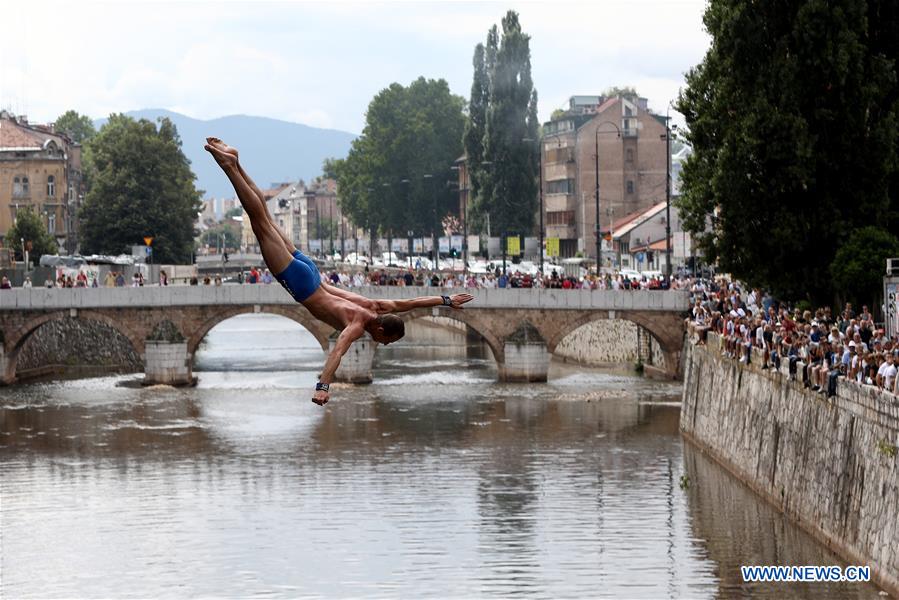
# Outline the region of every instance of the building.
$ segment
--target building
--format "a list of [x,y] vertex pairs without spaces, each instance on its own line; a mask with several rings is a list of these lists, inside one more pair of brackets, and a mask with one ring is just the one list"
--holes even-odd
[[336,181],[332,179],[318,179],[305,190],[306,208],[306,225],[305,230],[308,241],[308,251],[315,254],[332,254],[336,252],[341,252],[342,247],[345,254],[348,248],[355,248],[353,241],[358,235],[349,219],[344,217],[340,207]]
[[[558,238],[559,255],[571,258],[579,253],[588,258],[596,258],[596,188],[598,166],[600,229],[607,233],[614,220],[645,210],[666,199],[666,118],[648,111],[646,99],[622,95],[608,98],[601,96],[572,96],[567,111],[558,111],[545,126],[541,153],[543,177],[545,238]],[[611,253],[611,247],[606,243],[605,250]]]
[[[259,253],[259,248],[258,243],[255,236],[252,231],[250,219],[247,217],[242,220],[241,229],[241,250],[244,252],[250,252]],[[289,182],[282,182],[278,183],[274,183],[267,189],[261,190],[267,205],[269,205],[269,201],[289,186],[294,185]]]
[[53,125],[30,125],[24,116],[16,117],[5,111],[0,111],[0,240],[8,246],[5,236],[15,222],[18,211],[28,207],[40,216],[49,233],[55,237],[62,252],[75,253],[78,248],[78,233],[77,215],[84,193],[81,158],[81,146],[63,134],[55,132]]

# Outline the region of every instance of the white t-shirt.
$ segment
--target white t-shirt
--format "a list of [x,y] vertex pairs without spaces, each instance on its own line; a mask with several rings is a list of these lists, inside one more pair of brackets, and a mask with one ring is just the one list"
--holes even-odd
[[884,383],[884,388],[887,390],[892,390],[894,378],[896,377],[897,373],[897,367],[891,363],[884,371],[883,375]]

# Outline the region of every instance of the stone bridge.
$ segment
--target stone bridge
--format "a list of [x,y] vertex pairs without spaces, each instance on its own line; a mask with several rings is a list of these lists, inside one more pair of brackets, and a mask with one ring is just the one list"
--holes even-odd
[[[145,383],[187,384],[193,381],[192,369],[194,353],[209,330],[227,318],[246,313],[268,313],[280,315],[299,323],[317,339],[326,354],[334,343],[335,330],[317,320],[278,285],[228,285],[220,286],[178,286],[133,288],[17,289],[0,291],[0,383],[15,383],[17,357],[31,334],[44,323],[60,319],[90,319],[105,323],[125,336],[145,361]],[[683,316],[688,307],[687,291],[609,291],[512,289],[476,289],[468,290],[475,298],[463,311],[444,308],[420,309],[399,315],[407,320],[438,315],[460,321],[482,337],[491,349],[502,381],[545,381],[551,355],[561,340],[574,330],[597,319],[624,319],[636,323],[656,339],[665,358],[665,375],[674,379],[678,374],[683,337]],[[344,358],[336,376],[342,381],[369,382],[376,344],[366,337],[357,341]],[[404,299],[447,291],[423,287],[364,287],[361,294],[378,299]]]

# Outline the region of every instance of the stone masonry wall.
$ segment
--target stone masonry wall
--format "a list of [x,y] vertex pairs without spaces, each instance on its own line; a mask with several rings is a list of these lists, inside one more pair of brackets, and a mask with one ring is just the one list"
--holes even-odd
[[[595,366],[618,364],[632,365],[638,361],[638,325],[630,321],[619,319],[601,319],[589,323],[577,329],[565,337],[556,347],[553,355],[566,361]],[[649,335],[653,363],[664,370],[665,364],[664,357],[657,341]]]
[[804,388],[801,382],[789,381],[786,360],[780,370],[762,370],[761,356],[755,354],[749,366],[720,356],[718,336],[709,333],[707,345],[695,346],[688,340],[684,353],[684,388],[680,427],[686,438],[694,442],[754,490],[853,565],[870,565],[874,579],[893,594],[899,596],[899,458],[895,449],[899,442],[899,399],[870,387],[840,380],[835,397],[827,398]]
[[52,365],[75,366],[115,366],[126,370],[139,371],[143,369],[143,362],[126,337],[107,324],[96,321],[84,319],[71,318],[51,321],[37,328],[25,343],[18,357],[17,369],[22,370],[32,369]]

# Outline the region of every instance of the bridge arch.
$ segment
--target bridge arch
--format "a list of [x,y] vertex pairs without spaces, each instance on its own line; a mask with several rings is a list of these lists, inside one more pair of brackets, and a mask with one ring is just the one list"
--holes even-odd
[[19,355],[27,342],[40,327],[48,323],[68,319],[77,319],[94,321],[102,323],[113,329],[127,339],[135,352],[139,355],[143,354],[145,347],[143,335],[123,321],[115,319],[105,313],[88,310],[79,309],[73,314],[69,308],[39,315],[23,323],[21,327],[6,336],[5,344],[6,350],[6,373],[0,373],[4,381],[13,381],[15,377]]
[[595,321],[609,319],[619,319],[629,321],[644,329],[656,340],[665,358],[665,365],[668,375],[676,375],[679,367],[679,362],[683,344],[683,319],[678,313],[670,315],[639,311],[615,311],[612,315],[611,311],[599,310],[589,312],[566,320],[556,326],[552,334],[547,336],[547,350],[552,354],[564,338],[579,328]]
[[197,327],[188,332],[184,332],[187,343],[187,351],[192,357],[202,341],[211,329],[220,323],[230,318],[244,314],[273,314],[287,318],[299,324],[312,334],[318,342],[326,354],[329,350],[329,338],[334,329],[315,319],[309,314],[290,306],[268,305],[261,305],[258,311],[253,305],[239,306],[228,306],[215,311],[204,319]]
[[[493,331],[483,316],[479,316],[475,311],[456,310],[440,311],[438,316],[454,320],[468,326],[484,339],[493,354],[495,361],[499,364],[504,363],[504,343]],[[425,317],[435,316],[431,308],[418,309],[398,314],[406,322]]]

